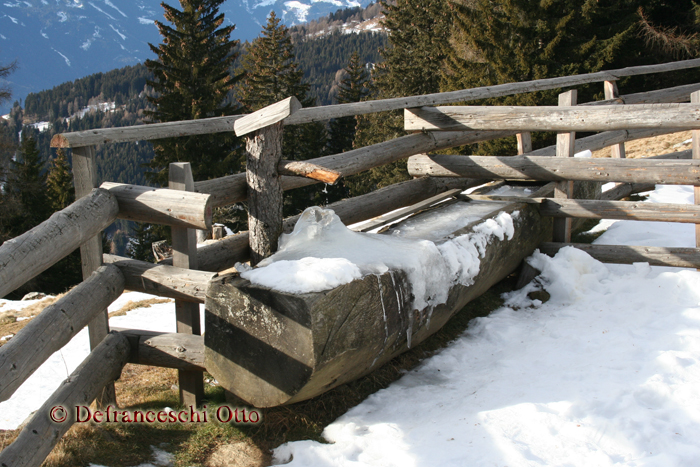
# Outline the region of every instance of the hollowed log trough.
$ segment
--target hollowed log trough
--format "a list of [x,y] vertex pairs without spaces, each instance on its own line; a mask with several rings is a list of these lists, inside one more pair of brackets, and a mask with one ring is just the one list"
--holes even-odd
[[[237,274],[230,274],[213,279],[206,294],[205,341],[205,366],[222,386],[256,407],[271,407],[305,400],[365,375],[411,347],[416,345],[438,330],[459,310],[515,270],[536,247],[551,236],[551,219],[543,219],[535,206],[527,203],[494,203],[494,211],[451,234],[456,236],[471,232],[474,226],[503,211],[520,213],[514,219],[515,232],[512,240],[492,238],[481,261],[479,272],[471,286],[452,285],[447,302],[432,309],[412,310],[413,297],[407,276],[402,270],[393,270],[380,275],[370,275],[325,292],[302,294],[291,294],[252,284]],[[438,210],[418,215],[440,215]]]

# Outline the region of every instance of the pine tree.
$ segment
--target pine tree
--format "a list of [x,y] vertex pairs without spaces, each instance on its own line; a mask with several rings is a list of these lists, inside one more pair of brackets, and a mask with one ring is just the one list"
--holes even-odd
[[314,104],[307,96],[310,86],[302,82],[303,72],[294,60],[294,51],[289,30],[272,11],[269,16],[266,25],[264,25],[260,36],[251,43],[241,61],[244,77],[236,88],[238,99],[243,105],[247,112],[255,111],[291,96],[295,97],[306,107]]
[[[369,76],[364,63],[360,62],[359,54],[354,51],[347,66],[344,70],[346,76],[340,83],[337,99],[339,104],[359,102],[365,98],[369,92],[368,84]],[[331,120],[329,124],[329,139],[327,152],[330,154],[337,154],[352,149],[356,130],[356,117],[344,117]]]
[[[372,74],[376,98],[390,98],[439,92],[441,73],[450,45],[449,41],[452,24],[451,8],[447,0],[426,0],[418,2],[409,0],[383,1],[381,3],[385,14],[384,25],[389,30],[388,45],[382,52],[384,61],[376,66]],[[361,147],[404,136],[402,112],[377,113],[358,117],[355,145]],[[405,160],[377,168],[350,178],[347,183],[353,196],[357,196],[387,185],[410,179]]]
[[64,150],[58,148],[56,158],[51,161],[51,167],[46,180],[48,198],[53,211],[61,210],[71,204],[75,198],[75,194],[71,169]]
[[127,247],[127,252],[131,258],[143,261],[153,262],[154,258],[152,249],[152,245],[156,238],[153,232],[153,227],[151,224],[141,223],[136,223],[129,243]]
[[442,66],[450,47],[449,41],[452,24],[452,12],[447,0],[423,0],[419,2],[412,0],[397,0],[393,2],[381,0],[385,15],[384,25],[389,31],[389,45],[382,53],[385,61],[378,65],[375,79],[380,92],[380,97],[399,97],[439,92]]
[[[0,66],[0,80],[4,80],[8,76],[16,69],[16,62],[12,62],[11,64],[7,65]],[[10,89],[7,86],[3,85],[0,88],[0,103],[10,100],[12,94]]]
[[[649,24],[659,25],[659,31],[670,26],[680,32],[696,32],[697,24],[693,18],[696,7],[692,0],[681,0],[672,3],[658,0],[623,0],[616,2],[601,2],[597,0],[551,0],[536,2],[525,0],[473,0],[469,2],[453,3],[455,27],[451,41],[453,45],[444,69],[443,91],[447,91],[600,71],[606,69],[655,63],[673,59],[653,51],[642,37],[640,12],[648,12]],[[558,89],[487,100],[484,104],[527,105],[556,105]],[[640,83],[648,83],[647,89],[673,86],[665,73],[662,79],[667,81],[651,84],[660,77],[651,75],[621,82],[624,92],[636,92]],[[481,143],[476,153],[500,155],[515,152],[515,139]],[[602,97],[602,85],[596,84],[578,87],[580,103]],[[534,133],[533,138],[534,147],[552,144],[554,136],[550,133]]]
[[[244,77],[236,89],[238,98],[248,112],[255,111],[294,95],[306,107],[314,105],[314,101],[307,95],[310,86],[302,81],[303,73],[294,60],[294,50],[288,29],[272,11],[262,31],[261,35],[251,43],[241,61]],[[305,160],[318,157],[323,153],[327,138],[325,127],[320,123],[312,123],[304,125],[286,126],[284,130],[283,143],[283,158],[291,160]],[[294,190],[285,194],[285,215],[295,214],[322,199],[322,189],[316,185]]]
[[[238,111],[231,101],[229,95],[240,76],[231,76],[229,69],[237,57],[238,41],[231,41],[230,36],[235,26],[221,26],[225,16],[217,11],[224,0],[180,0],[181,11],[164,3],[165,17],[173,26],[155,21],[164,41],[158,47],[148,44],[159,59],[146,61],[146,65],[156,79],[147,82],[156,92],[156,97],[149,97],[149,101],[156,106],[156,110],[147,112],[147,116],[153,121],[166,122],[232,115]],[[232,132],[219,134],[165,139],[154,143],[156,155],[148,166],[155,171],[147,174],[149,179],[165,187],[168,180],[168,164],[175,161],[192,162],[194,179],[209,179],[238,171],[240,154],[236,150],[241,144]]]
[[11,221],[11,226],[10,230],[13,236],[19,235],[34,227],[48,218],[51,212],[46,193],[46,174],[44,170],[44,163],[37,148],[35,139],[24,132],[17,160],[11,161],[9,178],[6,184],[6,196],[15,198],[21,209]]

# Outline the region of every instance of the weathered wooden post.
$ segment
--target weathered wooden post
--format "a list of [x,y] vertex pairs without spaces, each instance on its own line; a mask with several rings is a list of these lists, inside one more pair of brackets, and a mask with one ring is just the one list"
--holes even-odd
[[248,190],[249,228],[249,241],[251,252],[251,266],[256,264],[273,253],[277,248],[278,239],[282,231],[283,214],[282,213],[283,195],[278,168],[282,158],[283,120],[302,107],[296,97],[291,97],[255,112],[235,122],[234,129],[238,136],[246,135],[246,178]]
[[[604,86],[605,100],[615,99],[619,97],[619,93],[616,81],[604,81]],[[621,143],[611,147],[611,158],[625,158],[625,147],[624,143]]]
[[[171,226],[173,253],[173,266],[186,269],[197,269],[196,231],[194,229]],[[201,404],[204,393],[203,382],[203,373],[199,371],[187,371],[178,369],[179,388],[180,402],[186,406],[197,406]],[[177,333],[201,335],[199,304],[183,300],[175,299],[177,327]],[[190,163],[171,163],[169,167],[169,188],[175,190],[194,191],[194,183]]]
[[[575,146],[575,132],[563,132],[557,134],[556,151],[556,157],[573,157]],[[571,230],[572,222],[571,218],[555,218],[553,222],[553,241],[571,243]],[[569,198],[573,197],[573,181],[565,181],[556,183],[554,191],[554,198]],[[577,90],[571,90],[559,95],[558,106],[572,106],[576,105],[577,97]]]
[[532,145],[531,132],[524,132],[516,134],[518,155],[520,155],[532,152],[533,148]]
[[[700,159],[700,130],[692,130],[692,159]],[[700,186],[694,186],[694,203],[699,206],[700,203]],[[691,94],[691,104],[700,104],[700,91],[697,91]],[[700,224],[695,224],[696,248],[700,248]]]
[[[76,200],[89,195],[93,189],[98,187],[98,180],[94,145],[72,148],[72,165]],[[99,233],[80,246],[83,280],[88,279],[102,264],[102,232]],[[109,332],[108,311],[106,307],[88,325],[90,345],[91,350],[96,348]],[[113,383],[108,383],[95,399],[98,408],[103,408],[109,405],[116,406],[116,397]]]

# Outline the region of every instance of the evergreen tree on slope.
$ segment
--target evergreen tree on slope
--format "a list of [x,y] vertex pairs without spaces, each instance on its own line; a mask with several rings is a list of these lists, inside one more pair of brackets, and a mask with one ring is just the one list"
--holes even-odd
[[[372,74],[373,84],[378,99],[427,94],[439,92],[442,71],[450,46],[449,41],[452,25],[452,9],[447,0],[426,0],[418,2],[411,0],[397,0],[392,2],[381,0],[385,15],[383,23],[389,32],[388,45],[382,52],[384,62],[378,64]],[[382,142],[405,135],[403,128],[403,111],[359,116],[355,144],[356,148]],[[357,175],[348,183],[352,195],[357,196],[387,185],[410,179],[406,167],[406,161],[402,160]]]
[[[158,97],[150,97],[149,101],[157,107],[146,114],[152,121],[167,122],[233,115],[237,110],[230,100],[229,94],[239,77],[230,75],[229,69],[237,56],[235,52],[238,42],[229,40],[235,25],[221,27],[225,16],[217,11],[224,0],[180,0],[181,11],[162,2],[166,18],[173,26],[156,21],[164,42],[157,47],[149,44],[158,59],[146,61],[146,65],[156,78],[148,83],[156,92]],[[156,172],[148,173],[148,178],[163,186],[167,185],[168,179],[167,169],[170,162],[191,162],[195,180],[213,178],[235,172],[239,169],[239,155],[236,150],[240,143],[233,133],[163,139],[153,144],[156,155],[148,166]]]
[[22,139],[18,160],[11,161],[10,175],[6,185],[6,195],[15,197],[21,208],[12,221],[10,229],[12,236],[17,236],[29,230],[47,219],[51,212],[46,191],[46,174],[44,168],[44,163],[37,148],[35,139],[25,133]]
[[[662,0],[622,0],[617,2],[593,0],[550,0],[535,2],[524,0],[471,0],[452,3],[455,11],[452,47],[446,62],[442,90],[446,91],[593,72],[608,69],[659,62],[664,60],[657,54],[652,54],[640,36],[640,7],[663,26],[671,17],[688,23],[694,4],[693,0],[678,0],[670,10],[670,3]],[[558,89],[487,100],[485,104],[526,105],[556,105]],[[513,154],[515,150],[515,139],[483,142],[475,152],[484,154]],[[602,97],[602,86],[598,84],[577,87],[579,91],[578,102],[585,102]],[[551,133],[534,133],[533,138],[536,147],[553,143],[554,137]],[[625,92],[632,92],[633,88],[624,86]]]
[[65,153],[64,149],[58,149],[56,158],[51,161],[51,167],[46,180],[48,200],[53,211],[57,211],[63,209],[69,205],[74,201],[75,195],[72,172]]
[[[368,85],[369,75],[366,69],[365,64],[360,62],[360,58],[357,52],[354,51],[346,68],[344,69],[345,75],[340,84],[336,101],[340,104],[361,102],[368,94],[369,90]],[[330,154],[337,154],[352,149],[356,130],[356,118],[352,116],[332,119],[329,124],[329,139],[327,152]]]
[[[292,96],[296,97],[304,107],[313,106],[315,102],[307,96],[310,86],[302,81],[303,73],[294,60],[294,51],[288,29],[272,11],[260,36],[253,41],[241,60],[244,76],[237,88],[237,96],[247,112],[252,112]],[[324,127],[320,122],[302,125],[286,126],[284,130],[283,143],[283,158],[290,160],[305,160],[322,156],[325,147],[327,135]],[[294,190],[285,194],[285,215],[296,214],[309,205],[318,204],[322,196],[322,190],[317,184],[311,186]]]

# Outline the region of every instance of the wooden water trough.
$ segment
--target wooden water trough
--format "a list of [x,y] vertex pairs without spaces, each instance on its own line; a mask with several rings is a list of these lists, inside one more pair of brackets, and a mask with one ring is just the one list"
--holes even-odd
[[[663,182],[696,185],[696,199],[700,199],[698,161],[678,161],[692,156],[690,151],[664,156],[672,161],[652,163],[624,159],[624,142],[693,128],[693,160],[700,159],[700,83],[631,95],[618,95],[615,81],[622,77],[700,67],[700,59],[692,60],[444,93],[304,109],[293,97],[249,115],[85,131],[54,136],[51,146],[71,149],[77,201],[32,230],[0,245],[0,296],[6,295],[80,246],[84,280],[0,348],[0,401],[6,401],[49,356],[87,325],[92,353],[31,419],[13,444],[0,451],[0,467],[39,465],[71,424],[52,424],[47,407],[95,402],[101,407],[116,404],[113,384],[126,362],[178,368],[181,404],[195,406],[202,402],[204,369],[209,372],[227,389],[253,405],[267,407],[304,400],[370,372],[438,330],[456,311],[514,270],[537,247],[550,254],[571,244],[572,218],[638,219],[700,223],[696,206],[647,206],[615,201]],[[291,231],[297,218],[281,219],[282,191],[323,181],[327,183],[406,158],[414,179],[329,205],[346,225],[367,221],[360,229],[365,231],[393,224],[385,235],[393,235],[418,219],[439,220],[448,209],[475,209],[474,219],[430,238],[439,246],[476,231],[480,225],[506,212],[514,221],[513,235],[491,238],[480,251],[478,272],[466,282],[452,281],[444,302],[416,307],[416,288],[407,271],[397,268],[363,277],[320,292],[292,294],[250,283],[236,274],[221,273],[238,262],[262,260],[274,253],[279,233]],[[171,164],[168,190],[98,182],[95,147],[100,144],[217,133],[233,130],[247,138],[247,173],[194,182],[188,163]],[[284,160],[280,150],[283,126],[402,109],[406,112],[406,129],[415,133],[378,144],[304,162]],[[116,217],[172,226],[173,260],[157,265],[102,254],[101,233]],[[175,298],[177,333],[155,333],[138,330],[109,330],[106,308],[125,288]],[[429,107],[572,86],[603,81],[606,100],[576,105],[575,91],[561,94],[559,107],[538,108]],[[645,261],[659,265],[700,267],[700,248],[673,249],[577,245],[603,261]],[[213,208],[248,201],[251,229],[197,249],[194,229],[210,229]],[[510,158],[428,155],[434,151],[516,135],[519,156]],[[515,196],[503,194],[504,182],[495,182],[466,197],[462,191],[494,180],[547,184]],[[532,150],[530,131],[559,130],[556,146]],[[573,160],[574,152],[611,147],[612,161]],[[595,190],[604,181],[624,182],[601,194]],[[205,335],[199,327],[199,303],[205,303]],[[577,140],[574,131],[603,131]]]
[[[437,243],[473,232],[474,227],[501,213],[514,214],[515,233],[512,238],[492,238],[479,260],[479,271],[470,285],[452,284],[447,302],[433,307],[415,308],[411,281],[404,270],[392,270],[380,275],[370,275],[322,292],[299,294],[282,292],[252,283],[234,273],[213,279],[207,292],[205,323],[205,366],[222,386],[256,407],[269,407],[309,399],[337,386],[360,377],[381,366],[392,358],[416,345],[441,328],[451,316],[517,268],[523,259],[531,254],[540,243],[551,237],[551,222],[546,222],[533,204],[491,201],[479,202],[456,201],[463,207],[463,216],[470,216],[470,206],[479,218],[448,234]],[[446,208],[438,208],[419,214],[421,220],[438,219]]]

